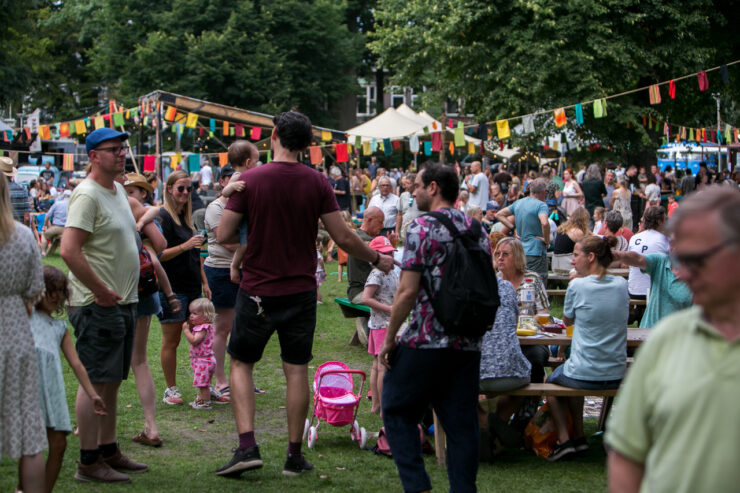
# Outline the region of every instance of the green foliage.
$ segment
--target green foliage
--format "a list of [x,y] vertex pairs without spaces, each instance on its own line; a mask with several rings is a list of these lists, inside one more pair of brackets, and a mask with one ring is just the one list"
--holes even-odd
[[[428,94],[421,97],[463,99],[465,112],[474,114],[479,120],[495,120],[594,99],[662,81],[732,61],[738,53],[738,39],[727,32],[728,22],[737,19],[736,9],[722,8],[723,2],[708,0],[663,1],[596,0],[384,0],[375,11],[377,25],[370,47],[379,57],[379,63],[393,72],[392,83],[427,88]],[[582,142],[598,140],[607,145],[621,145],[628,153],[654,140],[639,124],[644,113],[651,113],[684,125],[709,125],[716,123],[715,104],[709,92],[699,93],[695,78],[677,82],[677,100],[670,101],[664,88],[664,103],[657,108],[649,106],[647,91],[608,101],[608,118],[594,120],[590,108],[584,108],[585,125],[578,129]],[[710,73],[710,89],[731,98],[740,95],[740,71],[732,67],[730,86],[722,86],[718,73]],[[569,127],[575,129],[574,110],[568,110]],[[544,133],[561,132],[545,122]],[[725,117],[732,121],[738,117],[730,107]]]

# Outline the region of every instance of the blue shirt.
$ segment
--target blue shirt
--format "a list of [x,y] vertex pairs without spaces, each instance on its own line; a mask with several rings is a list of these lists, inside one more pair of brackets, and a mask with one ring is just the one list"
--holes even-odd
[[24,214],[31,211],[28,193],[25,187],[13,181],[8,180],[10,201],[13,211],[14,220],[24,223]]
[[645,312],[640,324],[640,328],[651,328],[656,325],[659,320],[677,311],[690,307],[692,303],[692,294],[687,284],[676,278],[671,269],[669,257],[664,254],[647,254],[645,258],[647,265],[644,272],[650,276],[651,282],[650,295]]
[[626,366],[627,325],[629,312],[629,297],[626,280],[622,277],[607,275],[600,279],[593,274],[584,278],[573,279],[568,286],[563,307],[563,315],[575,320],[570,359],[565,362],[563,374],[571,378],[592,381],[609,381],[623,378]]
[[67,218],[69,200],[70,199],[66,198],[55,201],[47,213],[48,218],[51,225],[56,226],[65,226]]
[[522,243],[525,255],[528,256],[540,256],[546,253],[546,246],[541,239],[536,238],[536,236],[543,237],[542,225],[539,218],[539,214],[549,215],[548,206],[544,202],[532,197],[526,197],[516,201],[507,208],[515,215],[515,226]]

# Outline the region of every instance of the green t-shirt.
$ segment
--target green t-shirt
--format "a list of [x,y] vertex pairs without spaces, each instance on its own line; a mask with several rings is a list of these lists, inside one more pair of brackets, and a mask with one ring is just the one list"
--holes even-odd
[[[115,190],[106,189],[91,179],[87,179],[75,188],[69,202],[66,228],[77,228],[91,233],[82,246],[82,251],[93,271],[107,287],[121,296],[120,305],[138,302],[139,261],[136,240],[136,224],[128,202],[127,195],[122,185],[114,182]],[[70,306],[83,306],[94,302],[94,295],[85,285],[70,272],[70,283],[72,290]]]
[[671,270],[669,257],[664,254],[647,254],[645,258],[647,265],[645,271],[650,277],[650,294],[644,315],[640,324],[640,328],[652,328],[660,319],[677,311],[690,307],[692,303],[692,294],[688,286],[676,277]]
[[738,445],[740,441],[740,422],[737,417],[740,406],[740,339],[730,342],[702,318],[702,308],[697,306],[673,314],[660,321],[647,340],[640,348],[619,392],[608,425],[605,439],[609,446],[622,455],[646,466],[640,491],[680,493],[701,492],[723,493],[736,492],[740,483],[740,468],[738,464]]

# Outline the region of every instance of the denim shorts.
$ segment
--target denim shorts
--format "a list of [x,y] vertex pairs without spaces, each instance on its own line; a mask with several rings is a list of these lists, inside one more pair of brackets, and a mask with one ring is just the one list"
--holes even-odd
[[137,318],[140,318],[159,314],[162,308],[160,303],[159,292],[154,293],[146,296],[140,296],[137,306]]
[[74,328],[74,333],[76,340],[76,349],[80,359],[87,372],[91,382],[95,383],[118,382],[127,379],[130,366],[136,320],[136,303],[106,307],[93,303],[83,306],[70,306],[68,312],[70,322]]
[[235,309],[233,326],[228,346],[228,352],[233,358],[246,363],[254,363],[261,359],[264,349],[273,333],[277,331],[280,344],[282,361],[289,364],[298,365],[306,364],[313,358],[312,349],[316,320],[316,290],[281,296],[262,297],[249,295],[243,289],[239,289]]
[[235,307],[239,285],[230,281],[230,268],[216,268],[205,265],[204,270],[210,290],[212,295],[211,299],[216,309],[231,309]]
[[159,300],[162,310],[158,313],[158,317],[161,324],[183,322],[188,318],[189,312],[189,304],[194,300],[202,297],[201,293],[175,293],[181,305],[181,310],[175,313],[171,312],[166,296],[160,290],[159,295]]
[[621,379],[616,380],[600,381],[583,380],[571,378],[564,375],[563,372],[564,365],[560,365],[550,375],[547,380],[548,383],[552,383],[571,388],[589,390],[618,389],[621,383]]

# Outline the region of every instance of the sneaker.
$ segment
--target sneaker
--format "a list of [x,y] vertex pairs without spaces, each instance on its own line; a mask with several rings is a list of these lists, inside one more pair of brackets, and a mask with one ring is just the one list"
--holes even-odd
[[129,476],[120,472],[116,471],[112,468],[99,456],[97,461],[90,465],[83,465],[78,460],[76,471],[74,475],[74,479],[81,482],[123,483],[126,483],[131,481]]
[[149,467],[145,464],[136,462],[121,453],[120,447],[113,456],[107,458],[103,458],[103,461],[112,468],[120,472],[133,473],[142,473],[148,471]]
[[546,459],[551,462],[557,461],[563,458],[575,453],[576,451],[572,440],[569,440],[562,444],[557,444],[555,448],[552,452]]
[[304,456],[295,457],[289,454],[288,454],[287,458],[282,474],[285,476],[294,477],[300,475],[304,471],[313,470],[313,464],[306,460]]
[[170,405],[180,405],[184,404],[180,391],[179,391],[175,385],[166,389],[164,392],[163,403]]
[[580,453],[586,451],[590,448],[589,447],[587,440],[585,437],[580,437],[573,440],[572,440],[575,451]]
[[211,410],[212,408],[210,399],[209,401],[204,401],[200,399],[197,399],[190,403],[191,407],[196,410]]
[[258,446],[256,445],[247,449],[235,449],[233,458],[224,466],[216,470],[216,474],[220,476],[233,477],[237,477],[244,471],[256,469],[263,467],[263,462],[260,455]]

